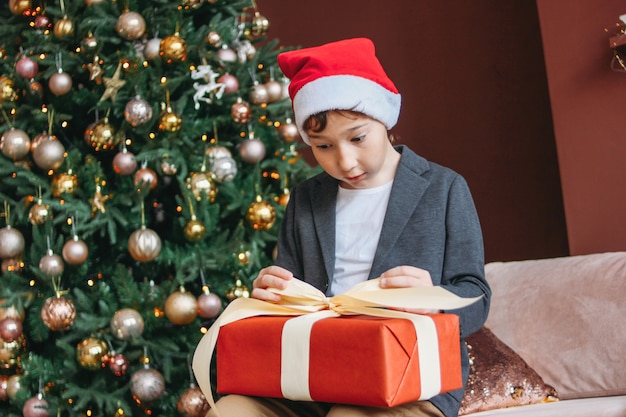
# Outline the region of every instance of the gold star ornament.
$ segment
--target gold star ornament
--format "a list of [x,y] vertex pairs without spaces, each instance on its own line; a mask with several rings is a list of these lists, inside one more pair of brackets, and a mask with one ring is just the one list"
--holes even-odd
[[96,212],[99,211],[104,214],[106,211],[105,202],[112,197],[109,195],[103,195],[101,191],[101,186],[97,185],[93,198],[89,199],[89,201],[92,206],[92,211],[91,213],[92,217],[95,216]]
[[121,67],[121,63],[119,63],[113,76],[114,77],[103,77],[105,86],[106,88],[104,93],[100,99],[102,101],[110,99],[112,103],[115,99],[117,92],[125,85],[126,81],[120,79]]

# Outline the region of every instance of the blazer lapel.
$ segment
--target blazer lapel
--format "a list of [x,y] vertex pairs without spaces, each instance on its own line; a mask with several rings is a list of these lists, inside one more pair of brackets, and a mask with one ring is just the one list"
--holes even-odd
[[400,147],[402,157],[395,176],[383,225],[380,238],[371,269],[369,278],[375,278],[385,271],[379,270],[382,261],[391,256],[390,252],[412,214],[416,209],[428,185],[428,181],[421,174],[428,169],[427,162],[416,154],[404,147]]
[[328,280],[332,278],[334,270],[335,256],[335,211],[338,188],[337,180],[327,175],[319,177],[320,185],[320,193],[316,197],[315,201],[312,201],[314,222],[315,222],[315,232],[318,237],[318,242],[325,242],[320,248],[324,262],[324,266]]

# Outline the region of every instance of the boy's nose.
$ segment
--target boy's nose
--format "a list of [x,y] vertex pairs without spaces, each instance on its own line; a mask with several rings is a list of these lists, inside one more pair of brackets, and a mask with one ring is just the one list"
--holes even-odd
[[337,155],[337,162],[339,167],[342,171],[347,172],[351,170],[355,165],[355,158],[354,153],[347,149],[343,148],[339,148]]

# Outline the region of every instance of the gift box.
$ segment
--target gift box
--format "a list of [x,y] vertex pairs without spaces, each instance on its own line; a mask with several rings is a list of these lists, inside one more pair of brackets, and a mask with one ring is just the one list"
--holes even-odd
[[221,328],[217,342],[217,391],[222,394],[239,394],[371,406],[393,406],[420,399],[428,399],[440,393],[462,388],[462,378],[458,316],[452,314],[414,315],[409,319],[353,315],[316,319],[310,314],[298,317],[264,316],[247,318],[230,323]]

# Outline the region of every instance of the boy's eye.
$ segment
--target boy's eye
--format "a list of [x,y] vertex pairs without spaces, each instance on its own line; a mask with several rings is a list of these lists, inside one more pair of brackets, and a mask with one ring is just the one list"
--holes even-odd
[[352,139],[353,142],[358,142],[362,141],[365,137],[365,135],[360,135],[362,136],[358,136]]
[[317,145],[316,147],[319,149],[329,149],[330,147],[330,145],[325,144],[323,145]]

